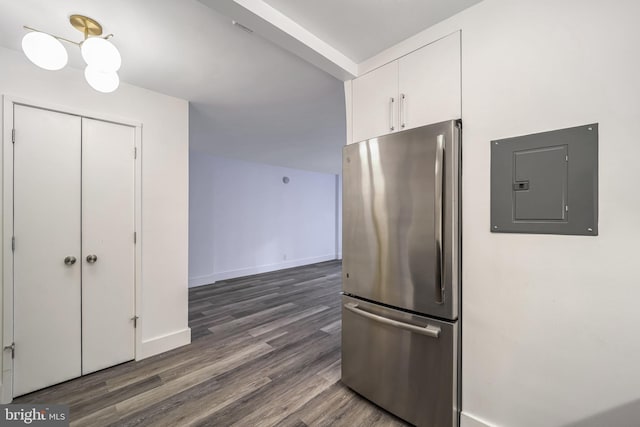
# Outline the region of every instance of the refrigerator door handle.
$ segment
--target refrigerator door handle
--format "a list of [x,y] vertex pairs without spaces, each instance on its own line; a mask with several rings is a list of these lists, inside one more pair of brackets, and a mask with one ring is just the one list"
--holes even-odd
[[344,308],[356,314],[378,322],[387,325],[395,327],[430,337],[434,338],[438,338],[441,331],[440,327],[429,325],[422,327],[398,321],[394,320],[359,309],[358,304],[348,303],[344,304]]
[[437,140],[434,171],[435,175],[434,181],[435,185],[434,192],[435,196],[434,211],[434,230],[436,250],[436,265],[435,300],[437,304],[444,304],[443,269],[443,201],[444,184],[443,179],[444,157],[445,143],[443,134],[437,136]]

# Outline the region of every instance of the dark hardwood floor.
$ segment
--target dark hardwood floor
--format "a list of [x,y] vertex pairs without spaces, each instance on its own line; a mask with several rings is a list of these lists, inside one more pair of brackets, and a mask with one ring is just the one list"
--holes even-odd
[[403,422],[360,397],[340,383],[340,313],[341,263],[327,262],[297,268],[220,282],[190,290],[189,323],[192,329],[192,344],[137,362],[126,363],[15,399],[13,403],[69,403],[72,426],[232,426],[404,426]]

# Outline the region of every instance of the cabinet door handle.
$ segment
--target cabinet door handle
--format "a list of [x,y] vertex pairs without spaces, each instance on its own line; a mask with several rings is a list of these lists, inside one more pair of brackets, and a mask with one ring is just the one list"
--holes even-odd
[[393,112],[395,100],[394,97],[391,97],[389,103],[389,129],[390,131],[394,131],[393,116]]
[[401,93],[400,98],[400,114],[401,128],[404,129],[406,125],[405,120],[405,101],[406,95]]

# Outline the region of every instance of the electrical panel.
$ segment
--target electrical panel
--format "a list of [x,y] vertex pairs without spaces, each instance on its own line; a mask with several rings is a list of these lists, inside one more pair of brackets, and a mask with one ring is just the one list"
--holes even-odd
[[570,128],[491,141],[491,232],[584,235],[594,236],[598,234],[598,123]]

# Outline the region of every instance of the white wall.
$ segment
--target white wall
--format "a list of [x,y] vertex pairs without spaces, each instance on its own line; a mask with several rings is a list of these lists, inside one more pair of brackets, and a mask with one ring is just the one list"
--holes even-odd
[[[216,157],[192,150],[190,157],[190,254],[189,266],[190,286],[196,286],[221,280],[329,260],[336,258],[336,175],[318,173]],[[284,176],[291,178],[288,184],[281,182]]]
[[[0,48],[0,93],[32,101],[57,105],[99,116],[117,117],[142,123],[142,229],[140,234],[142,247],[142,310],[139,324],[142,334],[142,348],[137,357],[144,357],[190,342],[190,333],[187,323],[188,309],[188,240],[188,102],[123,83],[117,91],[111,94],[99,94],[86,84],[82,71],[69,68],[54,72],[44,71],[31,64],[22,53]],[[2,236],[6,240],[11,236]]]
[[[640,126],[640,2],[633,0],[487,0],[361,64],[362,73],[453,31],[462,28],[463,114],[464,132],[463,169],[463,426],[482,425],[471,418],[502,426],[628,426],[640,423],[640,308],[640,276],[638,243],[640,239],[640,167]],[[490,233],[490,140],[591,123],[600,123],[599,170],[599,237],[588,237]]]

